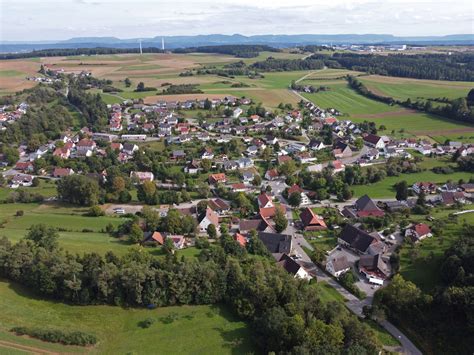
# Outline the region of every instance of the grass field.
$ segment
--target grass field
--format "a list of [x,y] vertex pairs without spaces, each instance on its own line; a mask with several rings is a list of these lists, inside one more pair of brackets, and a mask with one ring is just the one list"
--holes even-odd
[[439,98],[445,97],[449,99],[453,99],[466,96],[470,89],[474,88],[474,84],[469,82],[442,81],[401,78],[373,75],[369,76],[362,76],[360,79],[370,90],[378,94],[395,98],[401,100],[405,100],[409,98],[414,102],[418,99]]
[[[432,237],[424,240],[417,244],[417,249],[419,253],[418,258],[412,261],[411,256],[411,246],[405,246],[401,249],[400,256],[400,272],[404,278],[413,282],[425,292],[431,292],[441,282],[440,277],[440,271],[441,263],[444,257],[444,253],[458,237],[460,228],[464,222],[471,224],[474,223],[474,213],[466,213],[455,218],[451,217],[449,219],[450,223],[444,224],[444,231],[442,238],[438,237]],[[436,208],[430,212],[430,215],[437,219],[448,217],[449,214],[456,211],[448,208]],[[412,219],[426,223],[424,216],[412,216]],[[462,209],[467,210],[473,209],[474,205],[464,205]]]
[[[328,91],[320,92],[311,94],[309,93],[302,93],[303,96],[323,108],[337,108],[340,112],[351,115],[366,114],[376,114],[401,110],[396,106],[392,106],[369,99],[359,94],[350,88],[345,80],[332,80],[330,81],[325,81],[324,86],[330,87]],[[318,85],[318,81],[302,81],[301,84]]]
[[[51,227],[60,228],[59,235],[60,235],[59,242],[60,246],[71,252],[77,253],[92,252],[103,254],[110,250],[119,255],[125,254],[128,250],[130,246],[127,242],[111,237],[108,234],[100,232],[110,223],[117,226],[125,221],[117,217],[89,217],[83,216],[87,209],[74,207],[65,207],[55,204],[21,204],[0,204],[0,219],[3,223],[3,228],[0,228],[0,236],[5,236],[11,241],[16,242],[24,237],[27,233],[29,228],[34,224],[43,223]],[[23,210],[24,216],[15,216],[16,212],[20,210]],[[84,229],[91,230],[87,232],[83,232]]]
[[[134,309],[106,306],[72,306],[38,298],[22,287],[5,281],[0,281],[0,306],[2,313],[0,320],[0,353],[4,354],[1,340],[7,341],[40,349],[65,353],[85,352],[90,353],[113,354],[139,353],[146,354],[238,354],[253,352],[254,346],[249,329],[244,322],[239,321],[225,308],[217,306],[188,306],[159,308],[154,310]],[[82,331],[95,334],[99,340],[98,344],[91,348],[64,346],[38,341],[23,337],[15,336],[8,330],[16,326],[49,327],[66,331]],[[156,322],[149,328],[140,328],[139,323],[147,318],[153,318]],[[164,318],[171,315],[176,319],[168,324]]]

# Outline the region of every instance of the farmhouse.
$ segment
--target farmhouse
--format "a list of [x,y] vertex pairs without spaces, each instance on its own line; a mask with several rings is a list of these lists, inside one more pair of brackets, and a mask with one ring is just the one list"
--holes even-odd
[[353,250],[359,254],[365,254],[369,252],[369,247],[373,244],[378,243],[377,239],[368,233],[352,225],[347,224],[342,231],[338,239],[339,244],[347,247]]
[[300,216],[304,231],[311,231],[322,230],[327,228],[327,226],[323,219],[314,213],[312,209],[308,207],[302,210]]
[[205,212],[205,213],[200,220],[198,226],[200,232],[202,233],[206,233],[209,225],[212,224],[217,228],[219,227],[219,218],[218,214],[208,207]]
[[387,262],[383,259],[381,253],[376,255],[361,255],[359,262],[359,272],[365,275],[369,282],[381,285],[383,285],[384,280],[386,280],[390,275],[390,270]]
[[257,198],[258,206],[260,208],[270,208],[274,207],[274,205],[270,196],[269,197],[266,193],[262,192]]
[[365,136],[364,135],[363,139],[366,145],[378,149],[383,149],[385,146],[385,144],[382,138],[382,137],[373,134],[369,134]]
[[72,169],[68,168],[60,168],[56,167],[53,172],[52,175],[53,177],[58,178],[59,178],[72,175],[74,172]]
[[345,255],[339,255],[339,256],[329,259],[326,264],[326,271],[327,271],[332,275],[337,278],[343,274],[351,269],[351,267]]
[[215,173],[217,174],[212,174],[210,175],[208,181],[209,179],[209,184],[213,184],[224,183],[227,181],[226,176],[224,173]]
[[405,233],[405,237],[409,238],[415,243],[420,241],[426,238],[426,237],[430,237],[432,236],[430,227],[426,224],[422,223],[418,223],[413,225],[406,229]]
[[350,218],[378,217],[383,217],[385,214],[375,203],[368,195],[364,195],[357,200],[353,206],[347,206],[343,208],[342,213],[345,217]]
[[277,258],[277,264],[283,267],[288,273],[292,274],[296,278],[308,280],[310,280],[313,278],[306,269],[305,269],[299,264],[289,256],[286,254],[282,254],[278,260]]

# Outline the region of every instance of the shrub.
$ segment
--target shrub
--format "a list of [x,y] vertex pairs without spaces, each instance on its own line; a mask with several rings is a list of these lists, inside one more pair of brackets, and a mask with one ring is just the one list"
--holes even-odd
[[24,211],[22,210],[17,210],[15,215],[18,217],[20,217],[24,215]]
[[88,216],[95,217],[104,216],[105,214],[105,213],[99,206],[95,205],[91,207],[90,208],[87,213]]
[[10,330],[18,335],[25,335],[45,341],[55,343],[59,343],[67,345],[75,345],[82,346],[93,345],[97,343],[97,339],[95,335],[90,334],[79,331],[69,332],[64,332],[60,330],[45,329],[25,327],[15,327]]
[[146,319],[140,322],[139,325],[142,328],[148,328],[152,326],[154,324],[155,320],[152,318],[146,318]]

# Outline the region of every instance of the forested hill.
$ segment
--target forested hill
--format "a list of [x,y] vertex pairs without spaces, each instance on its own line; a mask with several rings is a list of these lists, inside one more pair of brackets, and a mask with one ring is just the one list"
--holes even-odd
[[357,71],[362,71],[374,74],[422,79],[465,81],[474,81],[474,54],[465,53],[441,54],[421,54],[411,55],[399,54],[383,56],[385,55],[345,53],[335,53],[331,56],[317,54],[313,55],[314,59],[324,60],[327,66],[333,68],[344,68]]

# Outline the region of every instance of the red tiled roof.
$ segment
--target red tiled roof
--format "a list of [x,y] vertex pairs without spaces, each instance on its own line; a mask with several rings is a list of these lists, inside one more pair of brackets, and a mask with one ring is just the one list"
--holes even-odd
[[303,190],[299,185],[295,184],[289,188],[288,191],[288,196],[292,195],[291,194],[296,192],[301,193],[303,192]]
[[323,219],[321,218],[313,212],[311,208],[306,208],[301,212],[300,217],[306,229],[307,227],[312,228],[318,228],[323,229],[327,228],[327,226]]
[[241,234],[240,233],[236,233],[234,236],[234,240],[238,242],[242,247],[245,247],[247,243],[247,241],[245,237]]
[[262,192],[258,197],[258,202],[260,206],[265,206],[268,202],[272,203],[272,200],[266,193]]
[[156,231],[152,234],[151,238],[161,245],[165,244],[164,243],[164,236],[159,232]]
[[365,141],[375,145],[376,144],[378,143],[381,138],[381,137],[371,134],[369,134],[363,138]]
[[411,228],[420,236],[423,236],[427,234],[431,233],[430,227],[426,224],[422,223],[419,223],[415,225]]

